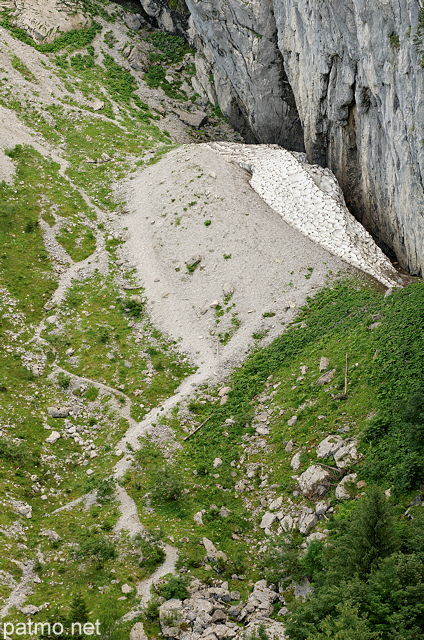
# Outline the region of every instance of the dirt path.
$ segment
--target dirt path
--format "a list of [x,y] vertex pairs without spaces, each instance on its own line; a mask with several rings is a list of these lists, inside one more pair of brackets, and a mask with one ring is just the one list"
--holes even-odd
[[[180,345],[181,350],[189,355],[198,370],[183,381],[174,394],[148,413],[140,423],[131,418],[131,399],[119,391],[89,378],[67,374],[110,393],[125,396],[125,403],[117,410],[131,425],[117,447],[124,453],[112,471],[117,483],[116,496],[121,514],[115,527],[116,532],[126,529],[132,537],[143,530],[135,502],[119,483],[132,463],[133,457],[128,452],[127,444],[137,450],[140,436],[157,429],[158,418],[194,394],[201,384],[222,382],[235,366],[242,362],[254,341],[252,336],[256,334],[270,341],[283,331],[309,296],[326,283],[330,274],[349,269],[346,264],[285,223],[250,187],[247,173],[204,145],[187,145],[170,153],[157,164],[146,169],[119,189],[128,202],[129,215],[117,218],[115,226],[120,232],[127,231],[122,256],[136,267],[147,297],[149,314],[157,327]],[[51,301],[55,305],[63,300],[74,279],[90,274],[97,268],[106,269],[108,257],[102,232],[97,232],[97,251],[84,261],[76,263],[69,259],[67,269],[60,275],[59,286]],[[133,618],[148,600],[152,584],[162,576],[175,570],[177,549],[165,544],[165,561],[154,574],[136,586],[142,604],[127,614],[128,619]],[[31,581],[31,570],[25,568],[23,580],[12,592],[5,605],[4,610],[24,601]],[[56,238],[60,224],[46,231],[46,244],[53,255],[60,250]],[[39,341],[44,326],[43,321],[34,333]],[[78,189],[82,197],[92,205],[83,190]]]

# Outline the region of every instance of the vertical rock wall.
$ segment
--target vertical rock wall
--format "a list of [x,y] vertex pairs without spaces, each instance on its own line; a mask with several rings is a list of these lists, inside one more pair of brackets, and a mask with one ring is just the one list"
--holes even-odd
[[413,38],[417,30],[420,5],[418,0],[344,0],[337,2],[314,0],[273,0],[273,10],[278,30],[278,45],[283,57],[287,75],[295,96],[305,133],[305,145],[309,161],[329,167],[337,176],[350,209],[386,250],[395,253],[401,264],[413,273],[421,273],[424,265],[424,205],[423,194],[424,148],[422,143],[424,115],[423,71]]
[[[185,0],[190,14],[188,33],[197,50],[197,90],[215,102],[250,142],[275,143],[292,150],[302,150],[304,144],[310,162],[330,167],[338,179],[350,209],[371,233],[383,249],[396,256],[402,266],[415,274],[422,274],[424,264],[424,209],[423,186],[424,162],[423,130],[424,112],[423,72],[416,42],[420,16],[424,26],[424,8],[420,12],[421,0],[340,0],[333,2],[325,0]],[[157,6],[157,21],[169,30],[160,15],[172,16],[173,1],[169,0],[141,0],[141,5]]]

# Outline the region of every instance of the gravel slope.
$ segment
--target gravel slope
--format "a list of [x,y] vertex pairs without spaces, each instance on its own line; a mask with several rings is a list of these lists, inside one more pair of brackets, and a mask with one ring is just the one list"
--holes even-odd
[[[170,152],[156,164],[146,168],[120,188],[120,196],[126,198],[128,215],[121,217],[122,225],[127,231],[124,251],[134,265],[144,286],[152,320],[180,344],[181,348],[200,366],[199,377],[212,379],[224,375],[245,356],[254,332],[267,332],[267,341],[282,332],[306,298],[326,283],[328,274],[353,269],[290,226],[257,195],[249,185],[249,174],[238,166],[229,163],[206,145],[186,145]],[[235,328],[230,319],[234,313],[240,326],[226,345],[217,338],[223,327]],[[211,304],[218,302],[223,308],[226,293],[228,310],[220,319]],[[186,265],[200,259],[199,263],[190,274]]]

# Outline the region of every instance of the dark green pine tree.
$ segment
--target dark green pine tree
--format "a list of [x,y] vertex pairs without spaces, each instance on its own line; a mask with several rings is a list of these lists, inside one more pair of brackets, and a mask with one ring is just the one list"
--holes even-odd
[[358,504],[349,527],[342,544],[346,553],[345,559],[346,563],[346,568],[363,579],[368,576],[379,560],[392,554],[398,548],[398,539],[390,506],[383,491],[377,487],[370,487],[366,495]]
[[[89,620],[87,603],[81,594],[75,594],[72,599],[69,617],[69,627],[72,628],[72,623],[79,623],[83,626]],[[82,640],[83,636],[82,634],[74,633],[72,637],[76,640]],[[73,627],[78,631],[79,626]]]

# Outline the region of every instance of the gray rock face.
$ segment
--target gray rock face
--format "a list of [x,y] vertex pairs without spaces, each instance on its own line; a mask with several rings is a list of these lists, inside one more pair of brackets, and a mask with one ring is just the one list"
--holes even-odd
[[15,9],[11,15],[12,23],[21,28],[32,38],[37,42],[52,42],[58,34],[87,26],[90,20],[82,13],[80,3],[75,0],[69,0],[65,2],[58,0],[32,0],[30,3],[25,0],[15,0]]
[[[381,244],[395,252],[399,261],[413,273],[418,273],[424,266],[423,186],[424,156],[421,145],[423,116],[423,76],[413,39],[417,27],[419,4],[414,0],[379,0],[375,4],[364,0],[350,0],[340,3],[318,3],[313,0],[273,0],[274,13],[278,31],[278,43],[304,128],[306,150],[310,161],[329,166],[336,176],[346,196],[347,204],[367,228],[372,231]],[[396,38],[389,40],[392,33],[399,37],[399,48]]]
[[[277,48],[277,27],[269,2],[264,3],[259,0],[247,3],[242,0],[217,3],[213,0],[196,1],[187,0],[187,5],[191,13],[189,35],[200,55],[196,56],[197,80],[195,88],[200,94],[206,94],[211,101],[218,104],[233,125],[245,135],[247,142],[277,143],[289,149],[299,151],[304,150],[302,129],[292,90],[286,76],[282,57]],[[213,83],[209,80],[213,74]]]
[[[402,266],[414,274],[422,273],[424,262],[424,202],[423,191],[424,151],[421,143],[423,116],[423,75],[414,39],[417,29],[420,4],[415,0],[377,0],[374,4],[364,0],[319,3],[314,0],[233,0],[224,2],[185,0],[190,13],[188,33],[197,50],[195,89],[219,105],[232,124],[244,134],[248,142],[277,143],[291,150],[306,150],[309,162],[327,166],[334,172],[345,194],[348,207],[372,234],[382,248],[394,253]],[[141,0],[142,5],[165,29],[170,20],[169,0]]]

